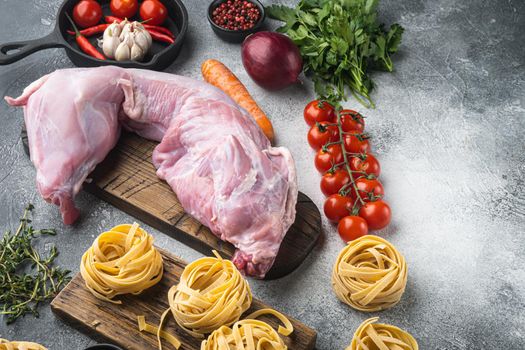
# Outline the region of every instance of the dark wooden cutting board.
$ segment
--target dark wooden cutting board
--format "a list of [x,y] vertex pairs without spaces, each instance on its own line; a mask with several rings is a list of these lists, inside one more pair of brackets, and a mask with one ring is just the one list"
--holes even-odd
[[[180,203],[169,185],[156,176],[156,171],[151,161],[152,152],[157,144],[131,133],[123,132],[118,144],[109,154],[103,162],[99,164],[90,176],[91,181],[84,183],[84,189],[153,227],[207,255],[211,255],[211,250],[216,250],[230,259],[234,252],[234,247],[230,244],[222,241],[192,217],[185,213]],[[275,279],[287,275],[299,266],[317,242],[322,232],[320,213],[316,206],[305,194],[299,192],[296,220],[285,236],[274,264],[266,276],[267,279]],[[27,153],[29,154],[26,129],[22,133],[22,140]]]
[[[113,343],[125,349],[134,350],[152,350],[157,349],[157,341],[155,336],[138,330],[137,316],[144,315],[148,323],[157,325],[161,314],[169,307],[167,297],[168,290],[178,282],[186,263],[180,259],[163,250],[159,249],[164,259],[164,274],[162,280],[156,285],[137,296],[127,295],[119,297],[123,304],[119,305],[99,300],[92,295],[86,287],[80,274],[76,275],[72,280],[55,298],[51,304],[52,311],[70,325],[99,341]],[[291,317],[287,316],[294,326],[294,332],[288,337],[282,337],[289,349],[298,350],[307,350],[314,349],[316,338],[316,332],[312,329]],[[170,314],[165,330],[176,336],[182,343],[181,350],[199,350],[201,341],[191,336],[178,327]],[[254,298],[251,308],[244,314],[247,315],[256,310],[270,307]],[[276,330],[280,321],[271,316],[262,316],[258,319],[268,322]],[[170,350],[175,348],[164,341],[163,348]]]

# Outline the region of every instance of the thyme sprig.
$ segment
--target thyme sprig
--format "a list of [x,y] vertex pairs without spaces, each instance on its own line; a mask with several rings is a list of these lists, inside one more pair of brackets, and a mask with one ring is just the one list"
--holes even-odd
[[7,315],[6,324],[12,323],[22,316],[29,314],[39,317],[38,307],[41,303],[53,298],[70,279],[69,274],[71,272],[54,266],[54,261],[58,254],[58,249],[54,245],[47,256],[42,256],[32,244],[33,238],[44,235],[55,236],[57,232],[53,229],[45,229],[37,230],[32,227],[29,215],[34,208],[30,203],[25,209],[23,216],[20,220],[20,225],[14,234],[8,229],[0,241],[0,315]]

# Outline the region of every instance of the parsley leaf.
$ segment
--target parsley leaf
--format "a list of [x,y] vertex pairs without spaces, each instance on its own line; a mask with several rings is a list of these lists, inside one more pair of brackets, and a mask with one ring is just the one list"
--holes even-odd
[[266,13],[272,18],[278,19],[281,21],[286,22],[286,25],[278,29],[279,32],[285,32],[291,29],[297,21],[296,15],[296,11],[294,9],[287,7],[283,5],[274,5],[266,9]]

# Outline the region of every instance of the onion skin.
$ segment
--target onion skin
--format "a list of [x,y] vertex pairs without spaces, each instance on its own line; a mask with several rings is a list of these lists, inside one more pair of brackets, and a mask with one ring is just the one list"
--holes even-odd
[[263,31],[248,36],[244,41],[242,45],[242,61],[245,68],[250,77],[259,85],[268,90],[280,90],[286,87],[299,82],[298,77],[302,70],[303,64],[301,55],[297,46],[286,36],[282,34],[273,32]]

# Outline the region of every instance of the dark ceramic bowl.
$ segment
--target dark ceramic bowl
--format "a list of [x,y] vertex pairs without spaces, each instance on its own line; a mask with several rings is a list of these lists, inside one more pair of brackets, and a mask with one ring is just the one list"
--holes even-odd
[[207,17],[210,24],[215,34],[225,41],[239,43],[243,41],[247,36],[256,32],[261,29],[265,19],[265,10],[263,5],[257,0],[247,0],[256,5],[259,10],[261,15],[258,21],[252,28],[245,30],[232,30],[226,29],[220,26],[213,22],[212,15],[213,11],[221,4],[228,0],[215,0],[211,2],[208,8]]
[[85,349],[86,350],[123,350],[123,349],[117,346],[109,344],[99,344],[92,346]]

